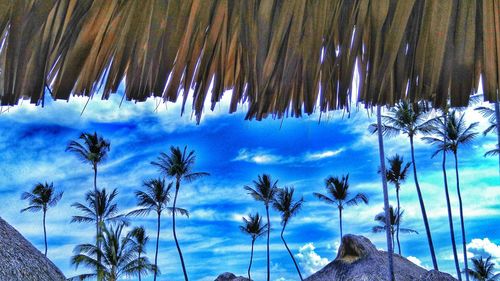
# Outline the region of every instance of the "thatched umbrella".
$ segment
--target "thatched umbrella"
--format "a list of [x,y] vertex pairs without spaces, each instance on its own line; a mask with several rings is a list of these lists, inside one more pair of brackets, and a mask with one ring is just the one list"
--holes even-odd
[[[261,119],[269,115],[279,117],[312,114],[318,107],[321,112],[338,109],[349,110],[353,99],[368,107],[393,104],[403,98],[413,102],[427,100],[435,107],[443,106],[450,100],[452,106],[466,106],[471,95],[477,92],[481,76],[485,101],[498,102],[500,79],[500,0],[397,0],[286,0],[145,0],[141,1],[95,0],[0,0],[0,105],[16,105],[21,97],[43,105],[45,91],[57,99],[68,99],[71,94],[91,96],[102,86],[104,100],[117,90],[120,83],[125,80],[125,97],[129,100],[143,101],[152,95],[174,103],[182,94],[183,111],[192,88],[192,107],[199,122],[207,97],[212,103],[212,109],[227,90],[232,90],[230,111],[234,113],[239,102],[249,103],[247,118]],[[381,153],[381,174],[385,176],[383,152]],[[384,192],[388,188],[383,178]],[[380,134],[380,149],[383,144]]]
[[43,281],[47,280],[58,281],[64,281],[66,279],[59,269],[37,249],[16,230],[0,217],[0,281]]

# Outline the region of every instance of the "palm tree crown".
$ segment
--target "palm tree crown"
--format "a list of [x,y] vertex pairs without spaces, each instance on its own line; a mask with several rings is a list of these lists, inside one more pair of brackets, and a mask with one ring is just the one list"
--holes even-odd
[[369,201],[368,198],[365,194],[361,193],[356,194],[353,198],[348,199],[349,195],[349,184],[348,182],[349,176],[348,173],[345,177],[343,174],[342,178],[336,177],[331,176],[325,179],[325,184],[328,194],[329,195],[324,195],[320,193],[313,193],[317,198],[327,203],[336,205],[342,209],[346,206],[358,205],[359,203],[363,202],[367,205]]
[[47,211],[49,207],[54,207],[59,202],[63,195],[63,192],[56,192],[52,183],[48,184],[47,181],[45,184],[39,183],[35,185],[31,192],[24,192],[21,197],[22,200],[29,200],[29,206],[21,210],[21,212],[30,211],[34,212],[43,211]]
[[135,250],[138,258],[136,266],[137,268],[139,280],[140,281],[143,274],[147,274],[152,265],[155,268],[156,268],[156,265],[153,265],[149,262],[149,259],[142,254],[146,254],[146,247],[149,241],[149,236],[147,236],[144,226],[139,227],[134,227],[127,235],[127,239],[129,239],[132,246]]
[[90,163],[94,168],[106,158],[108,153],[110,149],[110,142],[95,132],[93,134],[89,133],[83,133],[78,137],[81,142],[73,140],[68,145],[66,151],[74,152],[82,161]]
[[242,232],[247,234],[251,236],[253,241],[254,240],[262,236],[266,233],[266,230],[267,224],[262,225],[262,217],[258,214],[260,213],[256,213],[255,215],[250,214],[249,213],[248,218],[243,217],[242,219],[244,224],[239,227]]
[[396,188],[399,189],[400,187],[399,185],[406,180],[408,175],[408,171],[411,165],[410,161],[405,164],[404,165],[404,160],[402,156],[396,154],[392,157],[388,158],[389,166],[390,168],[386,171],[387,181],[396,185]]
[[474,269],[469,269],[469,275],[473,277],[475,281],[495,281],[500,279],[500,273],[496,274],[495,273],[494,265],[495,265],[491,260],[491,256],[485,259],[484,260],[482,256],[478,258],[475,258],[475,257],[471,259],[473,264]]
[[156,161],[151,162],[151,164],[158,167],[160,171],[166,175],[166,176],[175,178],[179,182],[183,180],[190,182],[199,178],[210,174],[203,172],[192,172],[196,158],[194,153],[194,151],[187,152],[187,145],[182,152],[179,147],[170,146],[170,155],[162,152]]
[[[389,207],[390,225],[390,230],[392,235],[394,235],[396,231],[396,226],[401,224],[403,220],[403,216],[404,212],[403,210],[399,211],[397,208],[395,209],[391,206]],[[374,220],[380,224],[380,226],[375,226],[371,229],[374,233],[383,232],[387,229],[386,222],[385,212],[381,212],[375,216]],[[399,229],[401,233],[414,233],[418,234],[418,232],[414,230],[406,228],[401,228]]]
[[270,176],[266,174],[258,175],[258,181],[253,180],[254,187],[246,186],[244,188],[255,200],[260,201],[264,203],[267,208],[272,202],[277,191],[278,190],[277,185],[278,180],[273,183]]
[[[433,119],[427,120],[428,115],[423,105],[419,104],[414,105],[406,101],[402,101],[391,108],[388,115],[382,116],[383,123],[382,131],[385,135],[392,136],[402,133],[412,137],[420,133],[428,134],[432,132],[433,126]],[[376,131],[376,126],[372,125],[371,127],[372,131]]]
[[281,213],[281,221],[283,225],[286,225],[291,217],[295,216],[300,210],[304,201],[303,198],[299,199],[298,201],[294,201],[294,197],[293,199],[295,189],[293,187],[289,188],[287,187],[278,189],[274,199],[273,204],[274,209]]
[[[75,254],[71,259],[71,263],[78,267],[82,264],[96,271],[94,273],[84,274],[68,279],[71,280],[85,280],[97,277],[97,272],[101,272],[105,280],[116,281],[125,276],[130,277],[138,275],[141,272],[154,272],[154,266],[147,262],[147,257],[138,257],[138,247],[136,243],[133,244],[129,234],[122,238],[122,232],[125,225],[122,223],[117,226],[116,229],[106,227],[104,224],[101,226],[102,232],[98,238],[102,241],[102,247],[90,244],[83,244],[76,246],[74,250]],[[102,257],[100,262],[97,258],[99,256]]]
[[96,223],[96,218],[98,224],[102,222],[116,222],[120,221],[125,223],[126,221],[123,215],[118,214],[118,206],[114,201],[118,193],[115,188],[111,193],[107,193],[106,189],[100,190],[87,192],[85,199],[87,205],[80,203],[74,203],[71,205],[83,213],[82,215],[73,216],[71,222],[79,222]]
[[447,116],[447,121],[445,125],[444,120],[445,119],[441,118],[435,120],[435,125],[432,131],[437,137],[424,137],[425,140],[437,146],[438,148],[432,156],[434,156],[443,151],[449,152],[450,151],[456,154],[460,145],[469,144],[478,134],[475,130],[479,124],[476,122],[467,125],[464,119],[465,114],[460,114],[455,111],[451,111]]

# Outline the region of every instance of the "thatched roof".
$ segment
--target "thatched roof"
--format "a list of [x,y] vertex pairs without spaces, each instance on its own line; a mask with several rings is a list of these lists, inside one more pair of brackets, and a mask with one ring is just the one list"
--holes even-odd
[[62,281],[67,280],[58,268],[16,230],[0,217],[0,281]]
[[[305,281],[321,281],[325,280],[334,281],[364,281],[387,280],[387,275],[388,259],[387,252],[377,250],[370,240],[362,236],[348,235],[343,236],[336,259],[317,272],[305,279]],[[428,271],[421,267],[414,264],[405,258],[397,254],[394,254],[394,267],[395,279],[399,281],[457,281],[451,275],[434,270]]]
[[500,82],[500,0],[441,1],[407,0],[191,0],[94,1],[48,0],[1,0],[0,6],[0,100],[2,105],[16,105],[21,97],[38,104],[42,99],[45,85],[49,87],[54,98],[67,100],[71,94],[92,95],[102,86],[104,99],[117,90],[119,84],[125,79],[127,100],[143,101],[151,96],[162,97],[166,101],[177,101],[180,96],[184,105],[188,98],[186,89],[193,88],[193,108],[198,118],[201,114],[205,100],[210,99],[214,105],[225,91],[232,89],[231,110],[235,112],[238,102],[247,102],[249,106],[248,118],[262,118],[269,114],[299,116],[303,113],[312,113],[318,104],[321,111],[348,108],[350,99],[356,97],[366,105],[392,104],[402,98],[413,100],[429,100],[439,107],[450,97],[453,106],[466,106],[470,95],[476,93],[481,75],[486,101],[496,101]]

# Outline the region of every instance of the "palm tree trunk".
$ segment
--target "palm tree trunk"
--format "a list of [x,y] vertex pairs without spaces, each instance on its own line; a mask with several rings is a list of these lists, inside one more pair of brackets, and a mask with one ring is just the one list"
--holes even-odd
[[270,281],[270,242],[270,222],[269,211],[269,207],[266,203],[267,226],[267,281]]
[[154,263],[155,267],[154,274],[154,281],[156,281],[157,277],[157,270],[158,272],[157,262],[159,246],[160,225],[161,221],[161,214],[159,211],[157,214],[157,231],[156,244],[155,259]]
[[339,208],[339,216],[340,232],[340,243],[342,240],[343,234],[342,219],[342,208],[341,206],[337,207]]
[[[96,224],[96,245],[99,250],[101,247],[99,238],[100,232],[100,228],[98,216],[98,210],[97,189],[97,165],[93,163],[94,177],[94,194],[95,204]],[[97,276],[97,280],[99,281],[103,279],[103,277],[99,269],[98,268]],[[97,254],[97,258],[99,265],[101,262],[101,256],[99,252]]]
[[[458,279],[460,281],[462,281],[462,278],[459,264],[454,231],[453,219],[450,199],[448,185],[446,167],[446,152],[444,149],[443,154],[442,168],[444,179],[445,192],[447,204],[448,217],[451,237],[452,247],[454,257],[454,261]],[[443,139],[444,147],[446,147],[446,142],[447,140],[445,136]],[[447,116],[445,113],[444,117],[445,117],[444,123],[447,124]]]
[[[139,281],[143,281],[141,279],[141,269],[140,271],[139,269],[138,274]],[[141,252],[139,252],[138,255],[139,263],[141,260]],[[155,272],[155,278],[156,276],[156,270]]]
[[300,280],[303,281],[303,278],[301,274],[300,270],[296,261],[293,256],[293,255],[288,246],[285,240],[283,234],[286,226],[286,222],[283,226],[281,233],[281,238],[290,256],[291,257],[294,264],[299,275]]
[[412,163],[414,175],[414,179],[418,196],[419,202],[426,231],[427,238],[430,250],[433,266],[435,270],[439,270],[436,257],[432,238],[428,221],[424,203],[418,180],[417,173],[415,158],[414,148],[413,137],[414,136],[410,135],[411,155],[412,159]]
[[463,251],[465,267],[465,271],[466,281],[469,281],[469,276],[468,261],[467,256],[466,241],[467,243],[466,237],[464,221],[463,213],[463,209],[459,180],[458,163],[457,152],[455,151],[454,150],[455,166],[456,175],[457,191],[459,203],[460,218],[461,224],[462,237]]
[[[498,92],[497,95],[497,100],[495,103],[495,113],[496,119],[497,137],[497,148],[500,149],[500,99],[498,96]],[[499,174],[500,172],[500,152],[499,154]]]
[[401,219],[400,214],[401,214],[400,205],[400,198],[399,193],[400,187],[398,182],[396,185],[397,209],[398,211],[397,217],[398,215],[398,222],[396,226],[396,239],[398,247],[398,253],[401,257],[401,249],[399,235],[400,224],[399,220]]
[[46,225],[46,210],[44,210],[43,213],[43,222],[44,236],[45,250],[44,255],[47,256],[47,242]]
[[179,188],[180,188],[180,184],[179,180],[177,180],[176,185],[176,190],[174,198],[173,207],[172,217],[173,219],[173,234],[176,245],[179,255],[181,262],[182,267],[185,280],[186,281],[188,281],[188,277],[185,266],[183,257],[182,252],[179,245],[176,234],[176,224],[175,217],[176,211],[175,213],[176,207],[176,202],[178,194]]
[[[390,226],[389,202],[388,193],[387,181],[386,176],[385,157],[382,132],[381,115],[381,107],[377,105],[377,118],[379,151],[380,162],[381,166],[381,171],[382,183],[384,199],[384,208],[385,214],[386,226]],[[388,281],[395,281],[394,271],[393,256],[393,246],[391,242],[391,232],[389,227],[386,227],[386,233],[388,260],[389,263],[388,268]]]
[[251,281],[251,268],[253,259],[253,255],[254,249],[255,238],[252,238],[251,250],[251,254],[250,261],[248,269],[248,277],[249,281]]

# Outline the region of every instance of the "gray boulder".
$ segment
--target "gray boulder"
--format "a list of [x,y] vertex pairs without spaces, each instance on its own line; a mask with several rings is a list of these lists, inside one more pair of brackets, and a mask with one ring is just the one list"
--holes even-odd
[[[317,272],[304,280],[309,281],[387,281],[387,267],[388,261],[387,252],[377,250],[370,240],[362,236],[350,235],[346,235],[342,238],[342,242],[336,259]],[[405,258],[395,254],[394,257],[394,266],[395,276],[397,281],[457,281],[451,275],[435,271],[429,271],[414,264]]]
[[218,276],[215,280],[216,281],[249,281],[249,279],[241,276],[235,276],[233,273],[227,272],[224,273]]

